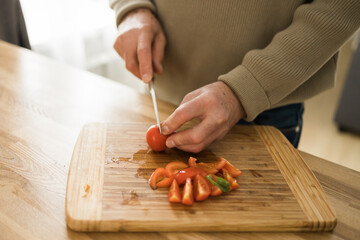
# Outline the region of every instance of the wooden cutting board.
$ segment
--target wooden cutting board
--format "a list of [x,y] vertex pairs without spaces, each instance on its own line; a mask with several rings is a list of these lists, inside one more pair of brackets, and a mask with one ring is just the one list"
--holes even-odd
[[[245,231],[330,231],[336,226],[335,213],[319,182],[298,153],[281,133],[273,127],[259,126],[235,126],[224,139],[211,145],[208,149],[198,154],[185,153],[179,150],[169,149],[162,153],[153,152],[148,147],[144,136],[150,124],[138,123],[117,124],[105,123],[92,123],[84,126],[78,138],[73,154],[69,172],[66,197],[66,216],[68,227],[78,231]],[[244,173],[237,177],[240,187],[234,191],[215,197],[211,197],[202,202],[195,202],[193,206],[168,203],[168,189],[152,190],[147,183],[152,172],[159,167],[164,167],[171,161],[187,161],[189,156],[195,156],[199,161],[212,162],[223,156]],[[87,183],[91,187],[86,194],[83,188]]]

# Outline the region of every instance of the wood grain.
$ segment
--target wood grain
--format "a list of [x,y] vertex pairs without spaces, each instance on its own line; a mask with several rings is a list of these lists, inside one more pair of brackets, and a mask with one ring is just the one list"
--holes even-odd
[[[165,167],[170,161],[181,161],[186,162],[190,154],[178,150],[168,149],[162,153],[157,153],[148,149],[144,134],[151,124],[137,123],[125,123],[121,124],[107,123],[95,123],[86,125],[80,134],[73,155],[69,173],[67,193],[67,221],[69,228],[80,231],[329,231],[335,227],[336,218],[327,198],[315,177],[297,152],[277,129],[270,127],[236,126],[222,141],[213,144],[205,151],[196,155],[199,161],[214,162],[220,157],[224,157],[244,172],[239,178],[240,189],[218,197],[211,197],[203,202],[196,203],[191,207],[180,204],[170,204],[167,199],[167,189],[152,190],[146,182],[157,167]],[[92,179],[98,179],[99,173],[105,175],[95,182],[87,181],[104,192],[90,192],[89,198],[98,200],[95,202],[81,198],[81,186],[85,184],[84,175]],[[89,216],[89,212],[97,212],[97,218]]]
[[[73,231],[66,227],[65,206],[65,192],[69,165],[76,141],[82,126],[89,122],[155,122],[150,96],[138,94],[132,89],[104,78],[65,65],[22,48],[0,41],[0,239],[8,240],[19,239],[91,239],[95,240],[106,239],[229,239],[320,239],[358,239],[360,232],[360,173],[300,151],[303,158],[319,180],[337,214],[337,224],[333,232],[309,233],[252,232],[248,233],[222,232],[167,232],[133,233],[126,232],[110,233],[83,233]],[[161,121],[173,111],[176,107],[158,100]]]
[[282,173],[286,181],[299,203],[303,210],[311,221],[313,225],[311,230],[316,231],[322,230],[327,231],[334,229],[336,223],[336,219],[335,212],[331,205],[320,184],[312,172],[302,159],[297,150],[288,144],[283,144],[288,140],[278,131],[274,131],[274,129],[263,126],[256,126],[261,137],[268,149],[272,157]]
[[[101,216],[104,170],[104,161],[105,143],[106,135],[105,126],[101,124],[89,124],[83,127],[81,134],[82,138],[87,139],[86,144],[80,138],[75,145],[75,150],[72,157],[71,167],[69,170],[68,185],[67,190],[66,206],[67,212],[66,213],[68,225],[72,225],[74,229],[81,229],[84,231],[94,231],[101,230],[95,225],[90,223],[92,222],[101,220]],[[87,206],[87,208],[77,208],[67,207],[68,206],[72,206],[75,204],[81,206]],[[80,217],[85,219],[88,221],[74,221],[74,219],[78,219]],[[90,189],[85,189],[86,184],[90,186]]]

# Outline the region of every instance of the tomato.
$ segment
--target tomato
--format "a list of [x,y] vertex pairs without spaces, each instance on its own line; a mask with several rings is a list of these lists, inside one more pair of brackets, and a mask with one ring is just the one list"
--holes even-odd
[[160,134],[159,129],[157,125],[152,125],[147,131],[146,135],[146,139],[149,146],[153,151],[164,151],[166,148],[166,140],[168,136],[169,135],[164,135]]
[[169,190],[168,196],[169,202],[181,202],[181,196],[179,187],[176,181],[177,180],[173,180],[171,186]]
[[180,185],[184,184],[187,178],[189,178],[193,179],[197,174],[202,174],[200,175],[206,176],[207,174],[205,171],[199,168],[195,167],[190,167],[179,171],[175,176],[175,179],[179,185]]
[[224,159],[226,162],[226,164],[224,166],[225,169],[229,172],[232,177],[236,177],[242,174],[242,172],[231,164],[230,162]]
[[209,186],[208,182],[202,175],[198,174],[197,174],[194,179],[194,192],[195,200],[198,201],[202,201],[206,199],[211,193],[210,184]]
[[189,167],[186,163],[178,161],[173,161],[175,162],[171,162],[167,164],[166,169],[166,174],[169,178],[170,177],[173,175],[174,175],[181,170],[185,169],[185,168]]
[[231,175],[227,170],[228,169],[223,168],[222,171],[224,179],[228,181],[230,184],[230,190],[231,190],[235,189],[239,187],[239,185],[236,180],[237,179],[234,179]]
[[217,186],[213,185],[211,187],[211,196],[217,196],[222,194],[222,190]]
[[[157,188],[157,183],[158,183],[165,179],[166,177],[165,172],[167,171],[163,168],[157,168],[152,174],[149,180],[149,184],[153,190]],[[168,186],[172,183],[170,181],[170,184]]]
[[[166,177],[162,180],[156,183],[156,187],[163,188],[169,187],[172,183],[175,177],[176,176],[170,176],[172,177],[167,178],[169,177]],[[166,173],[165,174],[166,176]]]
[[187,178],[186,181],[183,191],[182,198],[182,204],[187,205],[192,205],[194,201],[193,189],[192,185],[191,178]]

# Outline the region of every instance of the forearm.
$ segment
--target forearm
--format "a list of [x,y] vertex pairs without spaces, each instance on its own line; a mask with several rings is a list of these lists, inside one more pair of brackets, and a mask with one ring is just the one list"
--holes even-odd
[[276,105],[304,84],[328,62],[331,57],[338,51],[341,46],[360,26],[360,2],[357,0],[347,1],[339,0],[335,1],[323,0],[313,1],[313,3],[300,6],[296,11],[292,22],[289,27],[275,35],[273,39],[269,45],[263,49],[259,49],[250,51],[246,54],[241,65],[219,78],[230,86],[237,95],[243,105],[247,115],[247,120],[251,121],[261,112]]

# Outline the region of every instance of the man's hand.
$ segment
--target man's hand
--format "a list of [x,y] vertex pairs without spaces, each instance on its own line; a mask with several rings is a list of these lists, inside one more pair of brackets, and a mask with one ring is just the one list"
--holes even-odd
[[211,143],[224,137],[227,133],[241,118],[245,117],[245,112],[239,100],[229,87],[224,83],[220,81],[217,81],[187,94],[180,105],[162,124],[162,134],[170,134],[176,131],[183,124],[195,118],[200,119],[200,123],[189,129],[175,133],[168,137],[166,144],[168,148],[176,147],[181,150],[196,153],[201,151]]
[[166,40],[160,24],[150,10],[145,8],[140,8],[134,10],[127,14],[125,18],[121,22],[118,28],[119,34],[114,44],[114,48],[121,57],[125,60],[126,68],[132,73],[146,83],[147,83],[151,80],[153,73],[153,66],[156,73],[161,74],[163,70],[161,63],[163,59]]

